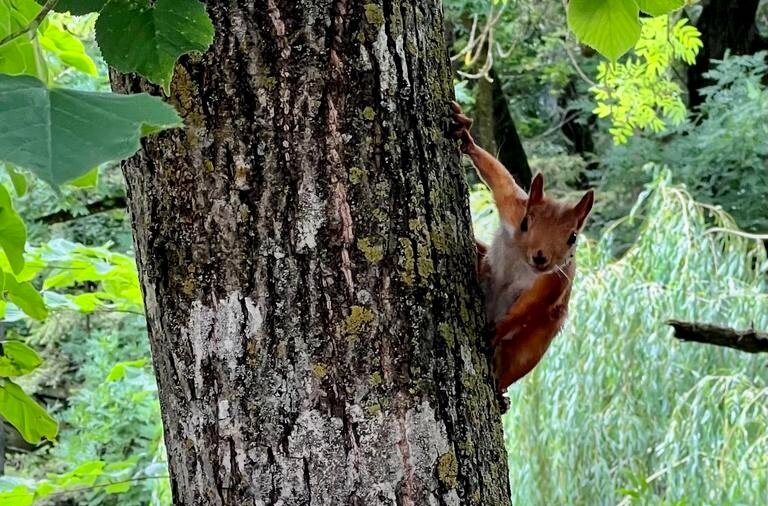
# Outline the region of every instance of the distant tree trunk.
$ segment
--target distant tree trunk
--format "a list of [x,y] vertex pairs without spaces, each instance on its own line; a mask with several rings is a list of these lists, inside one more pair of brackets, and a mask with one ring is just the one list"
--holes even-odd
[[491,69],[488,76],[494,81],[490,82],[482,78],[478,80],[474,114],[473,130],[477,142],[485,149],[496,156],[515,178],[524,189],[528,189],[532,178],[532,174],[525,151],[509,109],[507,98],[502,88],[500,80],[495,70]]
[[[201,58],[184,59],[177,67],[170,100],[185,118],[186,128],[147,140],[139,154],[123,165],[164,424],[175,505],[508,505],[508,475],[499,413],[482,337],[482,304],[473,269],[474,258],[465,180],[460,171],[457,147],[445,138],[451,81],[439,1],[245,0],[239,3],[210,2],[208,8],[217,30],[214,46]],[[113,87],[121,91],[157,91],[136,77],[113,75]]]
[[575,183],[577,188],[586,190],[590,185],[590,174],[599,168],[599,163],[594,151],[595,147],[591,127],[596,122],[596,116],[592,115],[586,124],[580,121],[578,110],[571,108],[570,103],[578,98],[578,91],[573,80],[564,87],[564,92],[558,99],[559,106],[564,110],[563,116],[566,118],[560,130],[569,142],[569,153],[578,154],[586,163],[585,171],[581,173]]
[[702,2],[703,9],[696,23],[697,28],[701,31],[703,46],[696,57],[696,63],[688,68],[688,80],[689,104],[691,108],[701,104],[703,98],[699,90],[710,83],[703,75],[711,68],[710,59],[720,59],[724,56],[726,48],[730,50],[732,55],[751,54],[762,49],[768,49],[768,41],[760,37],[755,21],[757,8],[760,0],[711,0]]

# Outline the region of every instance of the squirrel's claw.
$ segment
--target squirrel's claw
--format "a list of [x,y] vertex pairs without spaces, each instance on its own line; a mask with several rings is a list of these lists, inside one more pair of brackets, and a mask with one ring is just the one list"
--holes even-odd
[[466,153],[475,144],[469,132],[472,124],[472,119],[463,114],[461,107],[457,102],[453,101],[451,102],[452,116],[452,122],[450,132],[451,138],[462,141],[461,150]]

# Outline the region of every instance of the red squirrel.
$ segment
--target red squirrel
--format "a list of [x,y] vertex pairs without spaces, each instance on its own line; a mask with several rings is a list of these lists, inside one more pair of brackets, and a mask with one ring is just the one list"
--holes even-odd
[[494,327],[491,340],[494,353],[494,370],[500,392],[530,372],[539,362],[564,323],[575,271],[574,256],[576,241],[594,202],[594,194],[590,189],[574,207],[548,198],[543,193],[543,175],[537,174],[533,179],[529,193],[524,191],[500,162],[475,143],[469,131],[473,121],[463,114],[459,105],[453,101],[453,137],[460,140],[462,152],[470,156],[480,177],[490,188],[499,214],[500,226],[490,246],[476,240],[478,256],[478,274],[485,293],[487,318]]

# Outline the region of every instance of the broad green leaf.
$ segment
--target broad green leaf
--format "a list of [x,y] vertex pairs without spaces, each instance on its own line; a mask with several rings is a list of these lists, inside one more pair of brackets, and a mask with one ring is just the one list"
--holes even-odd
[[[47,80],[48,76],[47,66],[41,52],[34,41],[32,33],[24,33],[0,47],[0,73],[12,75],[32,75]],[[11,2],[4,0],[0,2],[0,39],[27,27],[42,8],[33,0],[15,0]]]
[[641,28],[639,20],[639,11],[635,0],[571,0],[568,5],[567,19],[569,25],[580,41],[592,47],[609,59],[615,60],[632,48],[639,37]]
[[18,282],[10,273],[4,273],[4,287],[10,301],[21,309],[27,315],[37,320],[44,320],[47,316],[47,309],[41,295],[30,282]]
[[[54,9],[57,12],[69,12],[74,15],[84,15],[93,12],[99,12],[109,0],[59,0]],[[38,0],[38,2],[42,3],[46,0]]]
[[44,438],[50,441],[54,440],[58,432],[58,424],[40,405],[31,398],[16,384],[7,379],[0,381],[0,415],[9,423],[16,428],[24,439],[31,444],[37,444]]
[[175,63],[180,56],[193,51],[205,52],[213,40],[214,28],[203,4],[197,0],[158,0],[152,3],[147,0],[112,0],[103,8],[96,23],[96,38],[105,61],[120,71],[128,73],[133,72],[139,73],[150,81],[163,87],[165,93],[169,94]]
[[654,16],[664,15],[681,8],[685,5],[685,0],[636,0],[638,6],[641,11]]
[[0,184],[0,244],[14,273],[20,273],[24,267],[24,250],[26,242],[26,229],[23,221],[13,207],[10,195],[5,186]]
[[98,182],[98,167],[96,167],[79,177],[68,182],[67,185],[79,188],[90,188],[95,187]]
[[144,94],[122,95],[61,89],[49,89],[39,80],[25,76],[0,76],[0,159],[20,166],[33,172],[41,178],[55,185],[80,177],[95,166],[108,161],[124,159],[134,154],[140,147],[139,139],[144,131],[157,131],[183,125],[174,109],[157,98]]
[[27,374],[41,365],[43,361],[35,351],[21,341],[10,340],[12,341],[4,341],[0,343],[0,377],[12,377]]
[[24,486],[17,486],[10,491],[0,492],[0,503],[4,506],[31,506],[34,502],[34,493]]
[[3,164],[9,177],[10,178],[17,196],[21,197],[25,195],[27,190],[27,183],[26,176],[22,173],[16,170],[16,168],[11,164]]
[[57,21],[53,19],[46,18],[38,29],[37,39],[43,48],[57,57],[65,64],[92,76],[96,76],[98,72],[97,68],[94,62],[86,52],[83,43],[76,37],[70,33]]

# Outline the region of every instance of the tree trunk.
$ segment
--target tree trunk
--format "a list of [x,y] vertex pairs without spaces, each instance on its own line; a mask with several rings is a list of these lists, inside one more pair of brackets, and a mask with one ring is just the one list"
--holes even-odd
[[593,114],[588,118],[586,124],[580,121],[580,115],[578,110],[570,107],[572,102],[579,98],[576,82],[572,80],[565,86],[563,94],[558,99],[558,104],[564,111],[563,115],[566,119],[560,130],[569,142],[568,151],[572,154],[578,154],[586,163],[584,172],[579,173],[578,179],[574,181],[576,188],[584,190],[591,186],[591,179],[599,168],[599,162],[595,152],[594,141],[591,128],[598,118]]
[[[484,345],[481,296],[475,279],[466,183],[459,169],[458,148],[445,137],[452,86],[439,2],[408,0],[383,2],[246,0],[208,3],[217,32],[213,47],[204,55],[177,64],[171,100],[185,119],[187,128],[146,140],[140,153],[123,165],[163,417],[175,505],[500,505],[509,503],[508,475],[499,413]],[[121,91],[157,91],[134,77],[113,75],[113,87]]]
[[702,75],[711,69],[711,59],[721,59],[724,55],[727,48],[734,55],[751,54],[762,49],[768,49],[768,41],[761,38],[755,22],[759,0],[709,0],[704,5],[696,25],[702,35],[703,46],[698,53],[695,64],[688,68],[688,76],[689,106],[694,107],[702,103],[703,97],[698,90],[711,83]]
[[473,134],[479,145],[496,156],[513,176],[520,186],[527,190],[531,184],[532,174],[524,148],[509,110],[506,96],[502,88],[499,76],[492,68],[488,73],[494,82],[489,82],[483,78],[479,79],[476,84],[477,88],[474,110]]

